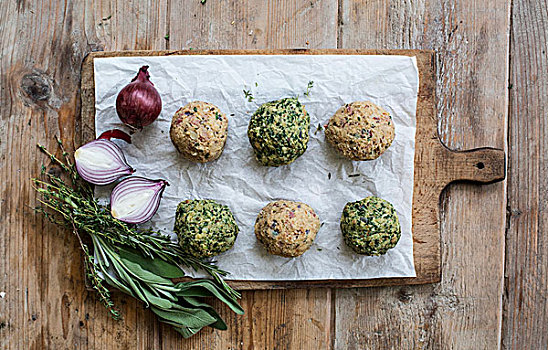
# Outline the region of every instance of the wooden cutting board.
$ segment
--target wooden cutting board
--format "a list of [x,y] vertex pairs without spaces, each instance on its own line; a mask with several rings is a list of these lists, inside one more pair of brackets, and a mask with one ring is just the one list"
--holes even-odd
[[503,180],[505,176],[505,154],[502,149],[484,148],[460,152],[451,151],[440,141],[437,129],[438,120],[436,110],[436,78],[435,55],[434,51],[408,50],[352,50],[328,49],[318,50],[293,49],[289,50],[194,50],[95,52],[88,55],[83,61],[81,83],[81,129],[83,142],[89,142],[95,138],[94,116],[95,112],[94,58],[107,57],[190,55],[238,55],[253,54],[276,55],[301,54],[316,55],[328,54],[357,55],[395,55],[416,56],[419,72],[420,85],[418,96],[412,221],[414,259],[417,278],[390,278],[359,280],[278,281],[230,281],[231,285],[240,290],[318,287],[333,287],[338,288],[433,283],[441,281],[441,241],[439,224],[440,212],[440,194],[448,184],[457,181],[471,181],[481,183],[490,183]]

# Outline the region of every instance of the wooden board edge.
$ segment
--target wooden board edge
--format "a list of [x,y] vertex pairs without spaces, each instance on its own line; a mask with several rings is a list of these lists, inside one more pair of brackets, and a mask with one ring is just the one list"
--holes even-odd
[[[284,281],[234,281],[228,280],[227,283],[235,289],[240,291],[247,290],[291,289],[316,288],[352,288],[373,287],[403,285],[416,285],[437,283],[441,282],[441,275],[437,273],[433,273],[428,276],[403,278],[399,277],[389,278],[367,279],[347,280],[326,280]],[[191,278],[179,279],[176,281],[191,281]]]
[[182,55],[302,55],[395,55],[409,56],[426,55],[430,57],[435,54],[435,50],[403,49],[394,50],[386,49],[267,49],[245,50],[215,49],[217,50],[191,49],[193,50],[162,50],[154,51],[144,50],[122,51],[98,51],[89,53],[84,59],[84,64],[91,63],[94,58],[118,57],[159,56]]

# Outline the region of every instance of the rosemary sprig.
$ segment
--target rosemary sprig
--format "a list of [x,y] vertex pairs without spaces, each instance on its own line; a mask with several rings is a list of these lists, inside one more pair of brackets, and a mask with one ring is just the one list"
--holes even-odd
[[[49,152],[45,147],[38,145],[39,149],[43,152],[69,176],[70,185],[52,171],[48,172],[42,166],[42,173],[48,180],[33,179],[35,190],[42,195],[39,201],[43,206],[35,209],[52,222],[70,229],[78,237],[84,256],[86,275],[101,301],[115,319],[121,318],[121,314],[115,307],[105,283],[122,291],[144,302],[164,322],[172,325],[185,337],[191,336],[205,326],[226,329],[226,325],[217,313],[208,305],[197,300],[196,297],[213,296],[226,303],[237,313],[244,313],[236,300],[241,296],[222,279],[229,273],[220,269],[212,262],[204,261],[188,255],[166,235],[154,230],[142,230],[118,220],[111,216],[108,208],[99,204],[93,196],[93,191],[90,185],[81,180],[69,155],[64,149],[61,140],[56,140],[63,153],[64,161]],[[197,271],[202,270],[209,274],[214,280],[196,280],[189,282],[173,283],[171,279],[185,276],[183,268],[190,268]],[[81,238],[81,234],[88,234],[93,244],[93,255]]]

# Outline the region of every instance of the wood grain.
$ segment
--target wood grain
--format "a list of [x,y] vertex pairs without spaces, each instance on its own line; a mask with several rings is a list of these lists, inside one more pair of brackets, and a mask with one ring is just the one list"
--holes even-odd
[[[485,186],[461,185],[448,187],[442,199],[442,282],[437,285],[346,290],[336,290],[335,348],[375,349],[394,348],[458,348],[495,349],[500,346],[501,302],[504,251],[505,207],[505,187],[503,183]],[[451,148],[459,150],[486,146],[504,148],[505,142],[508,51],[509,1],[501,0],[481,2],[464,0],[458,1],[363,1],[343,0],[340,9],[339,47],[350,47],[432,49],[437,51],[437,84],[439,131],[442,141]]]
[[37,151],[36,143],[42,143],[54,149],[53,135],[60,135],[70,149],[74,146],[73,138],[76,133],[75,114],[78,104],[79,65],[87,49],[81,23],[75,19],[83,10],[78,3],[61,4],[52,2],[44,6],[28,1],[8,1],[0,4],[0,15],[3,19],[0,28],[0,127],[2,134],[0,145],[1,154],[0,175],[3,180],[0,186],[0,289],[5,295],[0,301],[0,347],[18,349],[62,348],[68,344],[81,344],[85,339],[85,329],[78,324],[82,318],[84,288],[78,249],[75,240],[67,239],[67,234],[34,214],[32,208],[37,204],[29,179],[39,173],[41,164],[49,164]]
[[[317,0],[209,0],[202,6],[198,1],[104,0],[70,1],[5,0],[0,2],[0,163],[0,292],[7,293],[0,300],[0,348],[14,349],[81,348],[102,349],[185,348],[208,349],[282,349],[369,348],[498,349],[500,338],[505,183],[480,187],[469,185],[451,186],[443,196],[441,212],[443,280],[442,284],[410,287],[385,287],[337,291],[328,289],[244,292],[243,303],[248,314],[238,318],[223,308],[220,313],[229,318],[228,332],[205,332],[185,342],[138,304],[121,294],[114,299],[126,315],[124,322],[113,322],[93,295],[84,290],[77,243],[69,233],[56,228],[30,212],[36,201],[27,179],[37,174],[44,158],[37,154],[33,144],[40,141],[53,149],[52,136],[60,133],[70,146],[78,145],[81,125],[72,118],[79,113],[78,89],[81,59],[90,51],[112,50],[197,48],[202,49],[290,48],[301,47],[322,48],[434,49],[438,52],[437,71],[438,114],[442,139],[452,148],[461,150],[486,146],[504,148],[506,124],[509,8],[510,0],[475,1],[469,0],[343,0],[337,1]],[[546,4],[540,0],[513,0],[512,88],[510,174],[514,187],[508,194],[511,211],[507,270],[506,317],[503,346],[510,348],[545,348],[546,288],[543,200],[543,147],[546,86]]]
[[514,1],[512,12],[511,53],[509,88],[510,96],[509,123],[509,144],[508,221],[506,238],[505,307],[502,345],[503,349],[548,349],[548,334],[545,329],[548,322],[548,305],[547,301],[548,281],[548,240],[546,236],[548,229],[548,217],[546,201],[548,197],[548,179],[546,175],[548,160],[545,155],[548,149],[547,130],[548,63],[548,8],[545,1]]
[[256,49],[297,48],[335,48],[337,38],[337,2],[321,0],[299,0],[281,1],[277,0],[249,1],[222,1],[208,0],[205,5],[201,5],[199,1],[171,1],[170,14],[169,49]]
[[[219,1],[220,10],[215,10],[215,0],[196,6],[199,2],[152,1],[148,0],[128,1],[45,2],[20,0],[0,2],[0,15],[10,20],[0,23],[0,129],[5,137],[0,138],[1,161],[0,168],[2,176],[0,206],[0,292],[7,293],[0,300],[0,347],[18,349],[74,348],[113,349],[167,348],[184,347],[211,349],[211,343],[220,348],[279,348],[312,346],[321,349],[330,344],[331,290],[254,292],[244,293],[243,304],[254,317],[236,317],[221,307],[221,312],[228,320],[230,332],[207,331],[186,341],[168,327],[161,326],[150,312],[131,298],[117,293],[115,301],[126,318],[121,322],[114,322],[93,295],[83,288],[82,266],[76,241],[69,232],[57,228],[31,213],[36,197],[27,180],[40,172],[40,164],[46,160],[36,152],[35,143],[40,142],[55,150],[53,135],[60,134],[70,149],[93,131],[80,124],[78,91],[82,58],[89,52],[106,50],[167,49],[171,42],[164,37],[171,32],[176,44],[178,35],[195,37],[197,47],[210,48],[252,45],[258,48],[277,45],[300,47],[307,44],[300,39],[306,35],[310,47],[336,47],[336,4],[323,1],[293,1],[281,5],[276,1]],[[211,30],[225,15],[231,10],[241,26],[229,31]],[[287,23],[283,40],[271,29],[282,23]],[[257,40],[241,29],[249,25],[257,34]],[[183,21],[184,16],[191,16],[193,21]],[[260,15],[266,8],[268,16]],[[248,16],[250,10],[258,15]]]
[[[192,48],[197,49],[260,49],[284,47],[303,47],[307,45],[312,48],[332,48],[336,46],[337,27],[336,18],[337,9],[336,2],[319,0],[309,1],[304,0],[278,1],[274,0],[218,1],[208,0],[204,6],[197,1],[171,1],[169,11],[169,40],[167,48],[172,49]],[[276,291],[244,293],[244,305],[248,305],[246,300],[253,300],[253,306],[262,312],[253,314],[252,318],[244,317],[230,318],[229,329],[237,331],[208,333],[183,343],[193,348],[210,349],[210,344],[214,344],[219,348],[258,348],[279,349],[292,348],[312,348],[325,349],[331,342],[331,314],[318,312],[318,305],[322,306],[321,310],[331,310],[331,290],[319,290],[309,295],[300,291]],[[163,345],[167,348],[178,348],[182,340],[172,335],[163,338]],[[289,321],[291,326],[300,325],[289,329],[287,325]],[[314,322],[309,320],[309,315],[313,315]],[[288,314],[279,310],[290,310]]]

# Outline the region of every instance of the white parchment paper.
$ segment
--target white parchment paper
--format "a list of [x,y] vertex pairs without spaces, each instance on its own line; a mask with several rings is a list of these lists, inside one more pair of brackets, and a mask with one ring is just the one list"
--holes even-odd
[[[133,136],[133,144],[118,143],[123,149],[130,164],[137,169],[136,175],[152,178],[165,178],[171,185],[166,189],[158,212],[151,222],[151,226],[172,233],[176,205],[184,199],[214,199],[230,207],[241,229],[233,249],[216,257],[220,267],[231,272],[230,279],[249,280],[363,279],[387,277],[414,277],[411,227],[418,72],[415,57],[395,56],[340,55],[291,55],[269,56],[264,55],[206,56],[187,56],[95,58],[96,134],[112,128],[124,128],[116,114],[115,102],[118,92],[131,80],[142,65],[148,65],[151,78],[162,98],[163,109],[158,121]],[[292,164],[276,168],[258,165],[247,137],[247,126],[251,114],[264,102],[295,95],[299,97],[311,117],[310,141],[306,152]],[[317,125],[324,125],[339,107],[345,103],[369,100],[387,109],[393,117],[397,134],[393,144],[378,160],[363,162],[350,161],[339,156],[325,141],[323,130],[318,130]],[[319,216],[322,226],[313,245],[303,256],[291,259],[269,255],[256,240],[254,233],[255,219],[262,207],[276,199],[298,200],[310,204]],[[402,233],[399,243],[384,256],[368,257],[355,254],[343,243],[339,222],[344,205],[371,195],[379,196],[391,202],[396,209],[401,223]],[[201,100],[215,104],[227,115],[229,122],[228,138],[224,152],[218,160],[204,164],[192,163],[180,157],[169,138],[170,121],[178,108],[193,100]],[[250,90],[255,98],[251,103],[244,98],[243,89]],[[97,190],[97,196],[108,197],[110,187]],[[303,95],[310,80],[315,84],[308,97]]]

